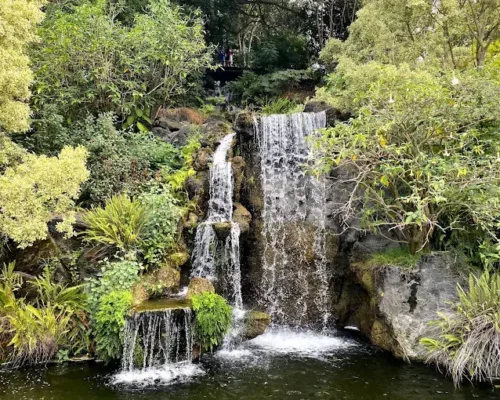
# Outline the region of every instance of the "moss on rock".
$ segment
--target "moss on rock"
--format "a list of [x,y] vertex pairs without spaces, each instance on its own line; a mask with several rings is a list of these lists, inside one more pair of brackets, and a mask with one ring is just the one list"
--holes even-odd
[[267,327],[271,323],[270,315],[263,312],[257,311],[250,311],[245,314],[244,321],[244,327],[242,333],[242,338],[245,340],[250,340],[264,333]]
[[188,287],[188,291],[186,297],[187,299],[191,299],[194,296],[200,294],[204,292],[208,292],[215,293],[215,289],[211,281],[205,278],[197,277],[191,279]]

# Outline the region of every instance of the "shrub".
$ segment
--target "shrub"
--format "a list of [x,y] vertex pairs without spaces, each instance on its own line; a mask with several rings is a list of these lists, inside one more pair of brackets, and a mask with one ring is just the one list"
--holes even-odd
[[421,341],[427,348],[429,352],[427,360],[445,368],[452,378],[455,384],[459,385],[462,380],[467,379],[482,382],[490,382],[500,374],[500,274],[486,271],[479,276],[469,275],[468,289],[463,288],[459,285],[457,289],[459,299],[456,305],[456,315],[438,314],[439,319],[432,322],[439,330],[437,338],[425,338]]
[[176,245],[179,218],[181,217],[181,210],[177,205],[178,201],[165,189],[154,185],[148,192],[144,193],[139,197],[139,201],[148,211],[150,217],[146,221],[144,229],[144,234],[141,241],[141,247],[144,258],[149,264],[158,265],[165,260],[167,255]]
[[115,125],[117,121],[112,114],[102,114],[97,117],[89,116],[83,119],[69,123],[51,107],[45,107],[43,111],[34,122],[34,132],[25,135],[13,137],[15,141],[31,152],[53,156],[59,153],[64,146],[84,146],[88,151],[87,166],[90,173],[89,179],[82,186],[79,202],[86,206],[92,204],[104,204],[106,200],[116,194],[126,191],[130,193],[136,193],[141,191],[144,184],[154,177],[157,171],[163,168],[175,169],[181,166],[182,162],[179,156],[179,151],[170,144],[163,141],[148,133],[133,133],[129,130],[118,130]]
[[[71,234],[74,217],[73,209],[75,200],[80,193],[80,187],[89,175],[85,165],[87,150],[80,146],[75,148],[65,147],[57,157],[38,156],[25,152],[21,152],[21,160],[8,168],[0,176],[0,233],[16,241],[21,249],[27,247],[37,240],[42,240],[46,238],[48,233],[47,224],[55,215],[63,216],[66,220],[56,226],[60,232]],[[7,147],[8,154],[2,154],[4,149],[0,147],[0,162],[4,156],[8,164],[12,161],[10,151]]]
[[224,298],[214,293],[209,292],[205,292],[191,297],[193,309],[195,313],[195,340],[201,346],[203,350],[213,351],[214,347],[218,346],[223,340],[225,335],[230,329],[232,320],[231,309]]
[[133,200],[126,195],[118,195],[111,198],[106,204],[104,208],[96,208],[90,211],[85,215],[84,220],[90,227],[84,232],[86,240],[96,243],[100,246],[107,247],[116,247],[124,251],[128,251],[139,246],[142,238],[145,233],[147,224],[150,217],[149,210],[137,199]]
[[132,305],[132,295],[130,291],[120,290],[122,291],[113,291],[104,295],[100,300],[98,309],[95,318],[95,328],[94,328],[96,343],[96,353],[98,357],[106,361],[120,358],[121,356],[123,341],[123,329],[126,322],[125,318]]

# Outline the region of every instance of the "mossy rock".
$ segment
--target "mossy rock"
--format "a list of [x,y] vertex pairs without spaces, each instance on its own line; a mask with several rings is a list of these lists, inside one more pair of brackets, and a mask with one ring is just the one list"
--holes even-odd
[[232,223],[230,222],[219,222],[212,225],[217,235],[220,240],[224,240],[230,235],[232,227]]
[[241,233],[245,233],[249,231],[250,227],[250,224],[252,220],[252,216],[250,212],[241,204],[239,203],[235,203],[235,210],[233,214],[233,221],[237,223],[239,225]]
[[189,261],[190,257],[189,253],[186,251],[177,251],[177,252],[170,254],[167,259],[166,263],[167,263],[173,268],[179,268],[186,264]]
[[202,293],[207,292],[215,293],[215,289],[211,281],[205,278],[197,277],[192,278],[189,284],[187,294],[185,298],[190,299],[194,296],[198,295]]
[[263,312],[257,311],[250,311],[245,314],[244,321],[244,327],[241,335],[244,340],[250,340],[264,333],[267,327],[271,322],[270,315]]
[[138,282],[132,287],[133,299],[133,305],[136,306],[153,297],[163,296],[167,296],[178,292],[180,285],[180,271],[169,264],[166,264],[161,267],[153,271],[142,276]]
[[377,319],[374,322],[371,328],[370,337],[373,343],[374,344],[383,349],[388,351],[392,351],[393,349],[392,343],[393,339],[390,331],[385,324],[381,321]]

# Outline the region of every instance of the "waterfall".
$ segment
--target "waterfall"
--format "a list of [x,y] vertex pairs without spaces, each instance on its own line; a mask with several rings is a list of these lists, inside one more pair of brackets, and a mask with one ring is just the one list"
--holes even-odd
[[240,250],[239,245],[240,229],[238,224],[232,221],[233,213],[233,176],[231,163],[226,161],[227,153],[231,146],[235,134],[231,133],[223,138],[213,157],[213,164],[210,170],[210,196],[206,220],[198,226],[195,239],[195,247],[193,252],[192,277],[204,277],[217,282],[218,285],[223,293],[237,309],[242,309],[240,258]]
[[289,115],[271,115],[255,121],[261,165],[261,181],[264,199],[262,236],[263,240],[262,261],[263,272],[261,284],[261,302],[272,316],[274,322],[300,326],[307,320],[312,307],[319,317],[317,322],[325,326],[329,321],[328,305],[329,299],[328,288],[329,276],[327,268],[325,241],[325,197],[326,187],[324,178],[309,175],[305,168],[310,161],[311,152],[307,138],[320,128],[326,127],[326,113],[300,113]]
[[139,312],[127,320],[124,335],[124,345],[122,361],[122,371],[132,371],[136,368],[144,369],[185,362],[191,364],[193,347],[193,316],[190,308],[179,308]]

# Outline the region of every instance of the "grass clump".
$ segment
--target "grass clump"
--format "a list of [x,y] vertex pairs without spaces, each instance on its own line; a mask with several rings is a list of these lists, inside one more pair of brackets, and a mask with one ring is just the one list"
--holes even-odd
[[500,274],[487,271],[478,276],[469,274],[468,290],[459,285],[457,287],[458,301],[455,307],[456,311],[455,315],[438,314],[439,319],[430,322],[438,328],[437,338],[422,338],[421,343],[429,350],[427,361],[445,369],[458,387],[464,379],[480,382],[490,382],[500,374]]
[[208,292],[204,292],[191,298],[193,309],[195,313],[195,338],[197,343],[201,346],[202,350],[211,351],[220,344],[231,327],[232,313],[231,308],[223,297],[214,293]]
[[362,264],[366,267],[373,268],[388,266],[392,266],[406,269],[410,269],[415,267],[421,256],[421,253],[413,254],[409,252],[408,248],[404,247],[399,247],[380,252],[375,254],[369,259]]

